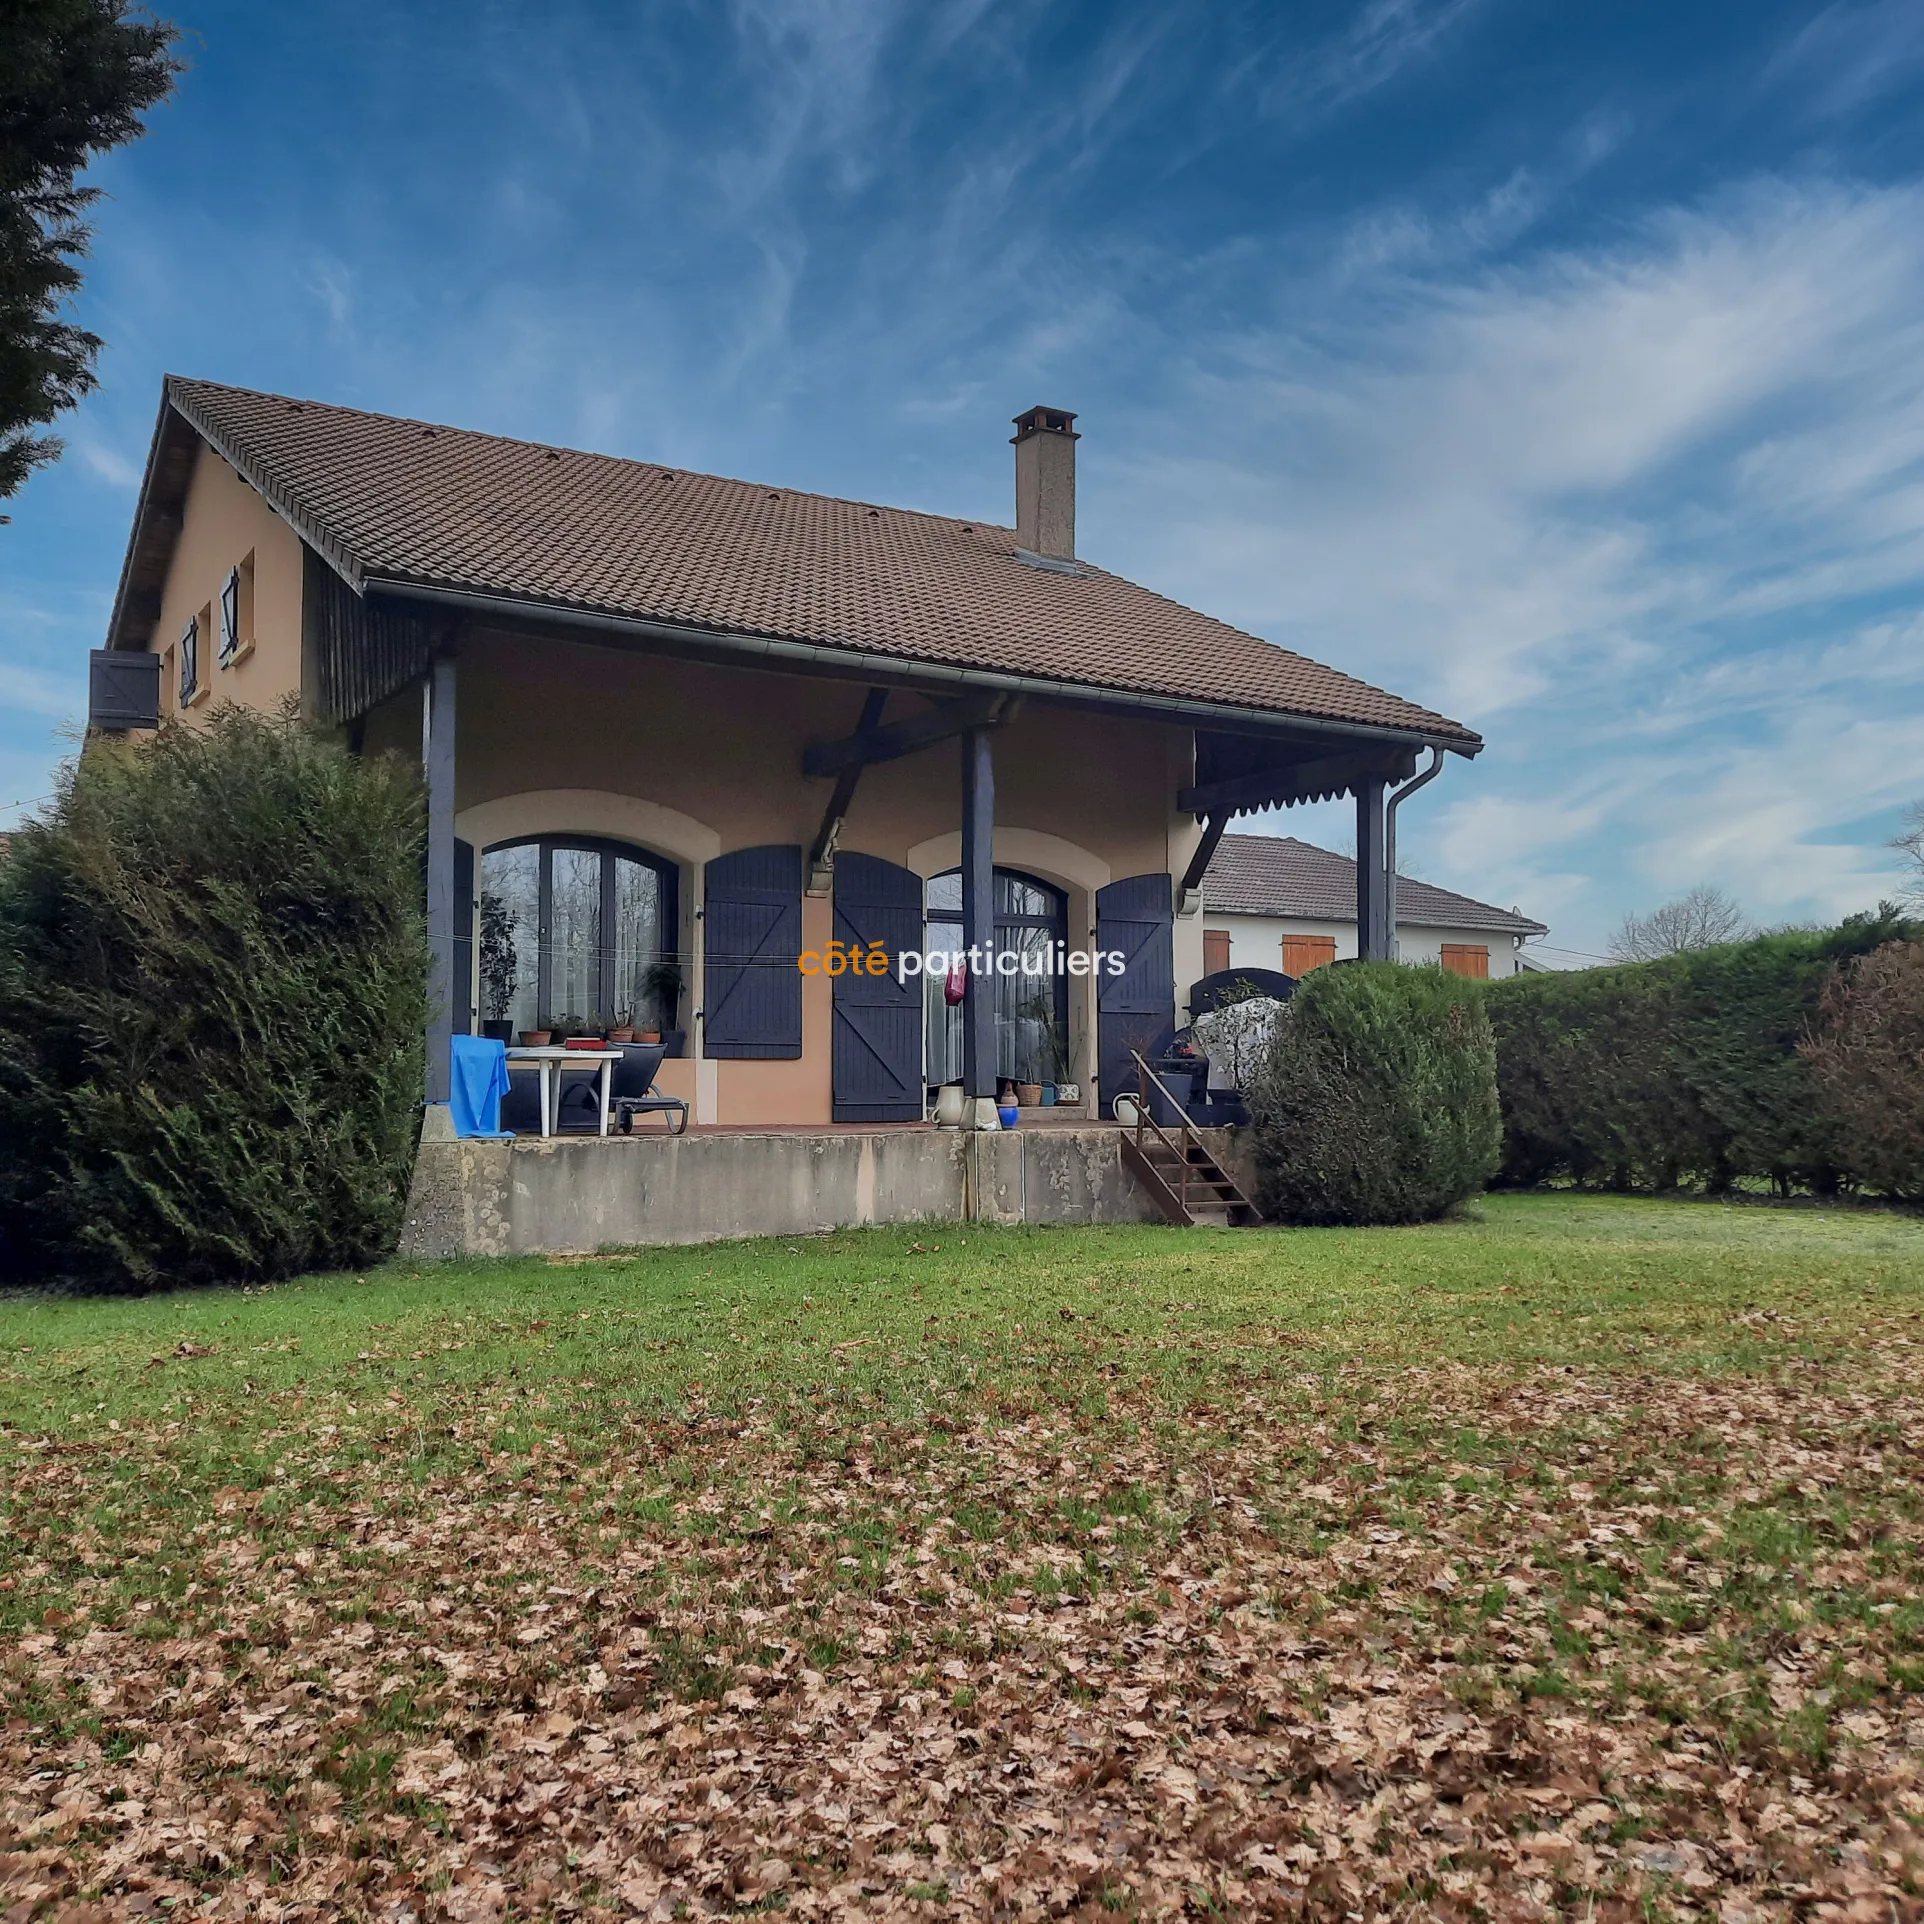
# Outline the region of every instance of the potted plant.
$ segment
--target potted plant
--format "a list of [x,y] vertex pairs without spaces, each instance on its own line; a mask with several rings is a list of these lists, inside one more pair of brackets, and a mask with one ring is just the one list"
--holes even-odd
[[658,1026],[639,1029],[637,1039],[646,1042],[658,1042],[664,1040],[664,1031],[672,1031],[685,984],[685,977],[678,961],[670,957],[661,957],[647,967],[642,974],[642,989],[658,1010]]
[[549,1047],[555,1038],[556,1018],[550,1015],[537,1017],[536,1026],[520,1033],[519,1040],[522,1047]]
[[612,1044],[629,1044],[637,1040],[637,1031],[633,1013],[629,1011],[618,1011],[615,1023],[608,1028],[607,1039]]

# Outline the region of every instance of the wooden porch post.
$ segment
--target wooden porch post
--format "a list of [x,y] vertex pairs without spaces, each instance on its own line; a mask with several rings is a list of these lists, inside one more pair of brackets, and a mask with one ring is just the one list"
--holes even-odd
[[455,938],[455,796],[456,666],[453,657],[444,651],[433,658],[424,691],[423,743],[427,801],[426,917],[430,951],[426,1094],[429,1103],[447,1103],[451,1086],[451,1041],[457,990],[452,978]]
[[962,735],[962,910],[964,947],[975,952],[985,966],[969,968],[963,1010],[963,1077],[966,1097],[992,1099],[996,1092],[995,982],[992,974],[994,933],[993,854],[994,788],[991,729],[975,728]]
[[1386,853],[1385,780],[1373,779],[1357,782],[1355,789],[1357,808],[1356,865],[1358,956],[1365,960],[1388,960],[1394,957],[1394,931],[1391,886]]

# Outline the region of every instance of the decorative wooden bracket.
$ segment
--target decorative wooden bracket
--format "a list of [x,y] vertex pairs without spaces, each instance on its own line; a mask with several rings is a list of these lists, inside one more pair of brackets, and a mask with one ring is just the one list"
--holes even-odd
[[1179,883],[1176,904],[1178,914],[1189,914],[1192,905],[1191,898],[1199,889],[1206,871],[1229,824],[1230,814],[1226,811],[1208,817],[1205,822],[1203,835]]
[[867,708],[856,734],[839,742],[814,744],[804,752],[803,773],[808,778],[822,778],[883,761],[897,759],[974,729],[1004,724],[1018,712],[1021,698],[1001,691],[944,702],[932,710],[885,726],[869,721]]
[[[820,827],[808,853],[806,868],[806,892],[813,896],[827,896],[832,890],[834,856],[841,828],[864,765],[858,761],[840,770]],[[856,740],[873,733],[879,725],[890,691],[876,687],[868,692],[857,728]]]

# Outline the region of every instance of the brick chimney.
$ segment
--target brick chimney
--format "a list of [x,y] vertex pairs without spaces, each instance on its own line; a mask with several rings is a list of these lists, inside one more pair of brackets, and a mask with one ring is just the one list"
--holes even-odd
[[1075,444],[1079,437],[1073,429],[1075,414],[1038,405],[1015,418],[1016,526],[1019,549],[1048,560],[1072,563],[1075,552]]

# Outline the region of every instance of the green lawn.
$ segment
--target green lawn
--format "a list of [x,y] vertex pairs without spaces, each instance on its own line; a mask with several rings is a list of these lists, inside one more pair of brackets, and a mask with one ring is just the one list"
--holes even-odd
[[1883,1213],[1540,1196],[1490,1199],[1461,1223],[1376,1232],[1010,1231],[946,1226],[568,1260],[404,1267],[249,1292],[0,1304],[0,1414],[8,1453],[0,1904],[230,1914],[477,1916],[1107,1914],[1763,1915],[1918,1902],[1924,1804],[1924,1222]]

